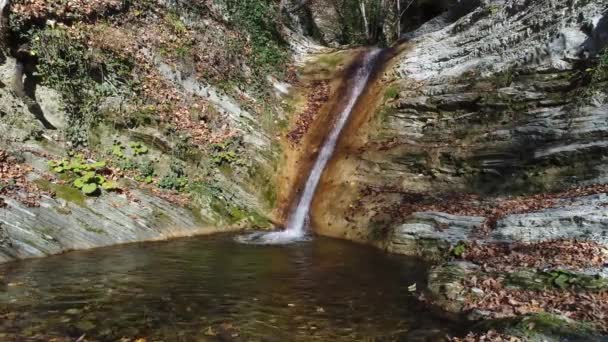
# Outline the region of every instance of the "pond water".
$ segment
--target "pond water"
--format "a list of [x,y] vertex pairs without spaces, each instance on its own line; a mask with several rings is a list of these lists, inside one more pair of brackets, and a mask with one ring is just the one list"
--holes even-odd
[[67,254],[59,256],[0,265],[0,341],[50,341],[73,341],[83,336],[83,341],[133,341],[140,337],[152,341],[356,341],[368,340],[441,341],[447,334],[460,333],[464,326],[431,312],[408,291],[408,286],[417,283],[419,288],[423,287],[426,265],[418,260],[385,254],[375,249],[335,240],[320,238],[290,245],[265,246],[238,244],[231,235],[185,239],[160,243],[136,244]]

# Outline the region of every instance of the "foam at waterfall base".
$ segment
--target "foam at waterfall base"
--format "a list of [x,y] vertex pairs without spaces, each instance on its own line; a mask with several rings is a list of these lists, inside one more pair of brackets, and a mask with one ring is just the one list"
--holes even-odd
[[288,230],[279,231],[273,232],[257,232],[249,234],[236,237],[235,240],[240,243],[262,245],[277,245],[290,244],[300,242],[310,241],[311,239],[310,235],[300,232],[288,229]]

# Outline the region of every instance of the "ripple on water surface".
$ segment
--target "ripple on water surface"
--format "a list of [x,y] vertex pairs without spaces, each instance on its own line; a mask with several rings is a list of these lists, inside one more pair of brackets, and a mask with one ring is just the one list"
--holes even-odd
[[262,246],[236,243],[231,235],[179,240],[170,242],[122,246],[0,265],[0,340],[41,340],[73,341],[85,334],[88,341],[115,341],[121,338],[145,337],[150,341],[212,341],[219,340],[250,341],[307,341],[411,340],[433,336],[439,340],[448,333],[460,332],[457,324],[430,313],[407,290],[408,285],[423,282],[426,266],[417,260],[387,255],[377,250],[336,240],[320,239],[287,245]]

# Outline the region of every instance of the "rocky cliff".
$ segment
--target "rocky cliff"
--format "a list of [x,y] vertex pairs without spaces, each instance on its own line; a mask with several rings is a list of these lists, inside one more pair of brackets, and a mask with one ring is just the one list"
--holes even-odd
[[78,1],[66,5],[47,0],[21,1],[2,2],[2,58],[0,62],[0,107],[1,155],[0,262],[113,244],[245,228],[271,228],[277,220],[278,170],[296,109],[295,103],[306,101],[313,79],[301,75],[325,63],[306,63],[304,54],[322,49],[312,41],[282,26],[278,5],[262,1],[246,1],[236,6],[232,1]]
[[[429,298],[444,308],[471,314],[471,319],[510,317],[542,311],[565,314],[571,318],[592,321],[605,328],[605,310],[579,298],[579,304],[566,308],[567,300],[588,295],[591,302],[603,300],[605,284],[580,291],[570,287],[585,274],[604,281],[608,227],[606,205],[608,114],[606,79],[608,31],[607,1],[512,1],[464,1],[453,4],[447,11],[403,36],[402,51],[393,58],[382,77],[370,88],[341,143],[340,150],[325,175],[314,205],[313,218],[318,233],[375,244],[389,251],[428,258],[440,264],[446,260],[465,259],[469,263],[440,265],[429,278]],[[562,258],[576,252],[589,253],[575,258],[588,261],[582,265]],[[522,304],[538,297],[531,307]],[[543,284],[531,290],[529,285],[534,283]],[[517,277],[518,285],[508,282]],[[539,340],[555,338],[535,336]]]
[[394,226],[394,222],[419,209],[454,205],[453,211],[491,214],[483,205],[512,196],[531,196],[544,193],[571,195],[575,187],[584,195],[603,191],[606,180],[606,153],[605,54],[600,53],[606,42],[606,3],[599,1],[565,3],[557,1],[522,2],[518,1],[489,1],[479,5],[466,15],[453,22],[435,19],[406,35],[405,51],[397,55],[361,107],[362,117],[342,143],[342,150],[325,178],[326,187],[341,189],[328,196],[318,196],[316,216],[319,229],[334,235],[344,234],[355,239],[369,239],[369,226]]

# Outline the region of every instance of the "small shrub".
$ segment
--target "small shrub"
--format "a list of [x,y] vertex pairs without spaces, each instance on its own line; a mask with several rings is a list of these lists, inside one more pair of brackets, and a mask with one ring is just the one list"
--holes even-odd
[[453,255],[458,258],[462,258],[466,252],[467,247],[465,242],[460,242],[453,248],[452,253]]
[[399,96],[399,90],[397,86],[391,86],[387,88],[384,95],[384,98],[387,99],[393,100],[398,98]]
[[183,163],[177,160],[173,160],[170,166],[170,172],[166,175],[157,183],[160,188],[179,191],[183,191],[187,188],[189,183],[187,178],[185,175],[184,167]]
[[174,174],[170,174],[165,176],[159,181],[158,186],[164,189],[180,191],[184,191],[188,185],[188,178],[181,176],[177,176]]
[[69,31],[60,27],[49,27],[40,31],[35,31],[32,35],[32,45],[31,54],[38,58],[37,72],[44,84],[59,91],[63,98],[68,121],[66,132],[68,139],[76,146],[87,146],[90,127],[99,120],[99,105],[103,98],[121,93],[121,89],[131,88],[130,74],[132,67],[127,61],[118,59],[103,51],[90,49]]
[[211,147],[211,159],[213,163],[217,166],[236,164],[242,164],[238,157],[238,151],[242,144],[242,140],[239,138],[232,138],[220,143],[213,144]]

